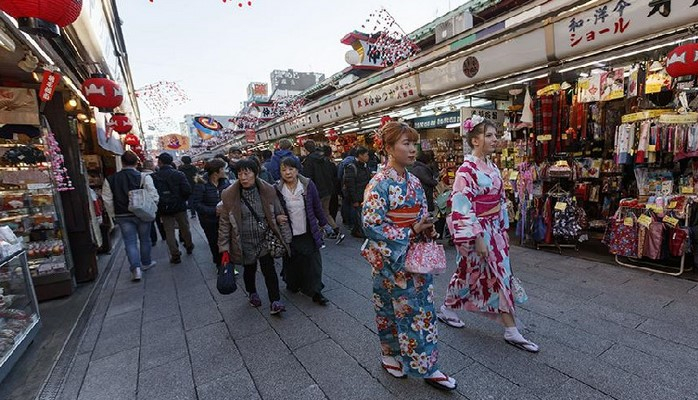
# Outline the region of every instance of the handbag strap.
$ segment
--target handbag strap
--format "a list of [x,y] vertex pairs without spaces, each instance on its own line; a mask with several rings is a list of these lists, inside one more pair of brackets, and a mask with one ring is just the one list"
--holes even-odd
[[259,216],[253,208],[248,201],[242,194],[242,188],[241,190],[241,194],[240,196],[244,203],[251,213],[255,219],[259,224],[263,224],[263,223]]
[[144,183],[146,175],[142,173],[140,175],[140,189],[143,189],[144,185]]

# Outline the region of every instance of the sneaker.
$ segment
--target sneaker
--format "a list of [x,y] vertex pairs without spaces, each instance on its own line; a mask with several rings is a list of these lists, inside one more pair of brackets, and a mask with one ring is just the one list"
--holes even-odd
[[270,309],[270,314],[273,315],[277,315],[281,313],[286,311],[284,304],[280,301],[274,301],[271,306]]
[[131,271],[131,280],[134,281],[140,281],[142,277],[142,274],[140,266],[139,268],[135,268],[135,269]]
[[240,274],[240,273],[237,268],[236,266],[234,269],[234,275],[237,276]]
[[181,262],[181,256],[177,255],[170,258],[170,262],[173,264],[180,264]]
[[327,233],[326,236],[326,238],[332,240],[336,240],[338,238],[338,234],[334,233]]
[[145,265],[142,266],[142,271],[146,271],[150,269],[156,265],[157,263],[157,262],[153,260],[149,264]]
[[251,295],[250,293],[248,300],[249,300],[249,304],[253,307],[260,307],[262,304],[261,300],[258,294],[256,293],[252,293]]
[[194,247],[193,244],[190,248],[186,248],[186,251],[187,255],[191,255],[193,252]]
[[341,244],[344,239],[345,239],[346,235],[342,233],[338,233],[336,237],[336,241],[335,244],[337,245]]

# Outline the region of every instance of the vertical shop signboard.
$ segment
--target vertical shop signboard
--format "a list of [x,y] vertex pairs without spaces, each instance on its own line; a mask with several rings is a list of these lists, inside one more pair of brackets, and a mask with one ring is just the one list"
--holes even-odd
[[357,115],[361,115],[406,103],[413,101],[419,98],[419,94],[417,84],[417,78],[413,75],[398,80],[391,83],[382,85],[369,90],[351,98],[353,109]]
[[488,119],[492,121],[499,127],[503,127],[505,119],[505,111],[493,109],[474,108],[466,107],[462,107],[460,113],[461,122],[466,120],[470,118],[474,115],[478,115],[484,118]]
[[609,46],[643,38],[647,36],[656,35],[666,30],[673,29],[692,24],[698,19],[698,2],[687,0],[662,1],[612,0],[593,7],[554,23],[555,53],[556,58],[561,59],[599,49]]

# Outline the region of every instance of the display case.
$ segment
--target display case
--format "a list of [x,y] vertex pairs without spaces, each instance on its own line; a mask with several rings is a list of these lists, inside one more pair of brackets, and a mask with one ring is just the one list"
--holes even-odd
[[21,250],[4,258],[0,262],[0,382],[2,381],[35,337],[41,325],[37,301],[29,271],[26,251]]
[[51,165],[43,155],[44,147],[38,139],[28,143],[21,143],[5,140],[0,145],[0,225],[9,226],[17,237],[22,238],[28,259],[29,271],[39,300],[46,300],[66,296],[72,294],[74,287],[69,250],[60,200],[51,176]]

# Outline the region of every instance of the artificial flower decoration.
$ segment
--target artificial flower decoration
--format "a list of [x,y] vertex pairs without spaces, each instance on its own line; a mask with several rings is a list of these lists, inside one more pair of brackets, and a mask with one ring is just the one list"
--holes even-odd
[[474,115],[470,118],[465,120],[462,125],[463,130],[463,134],[466,134],[471,132],[477,125],[481,124],[485,120],[482,116],[478,115]]
[[64,158],[59,145],[52,131],[49,130],[46,135],[47,143],[47,153],[51,166],[52,175],[56,184],[56,191],[70,191],[75,189],[73,185],[67,170],[64,164]]

